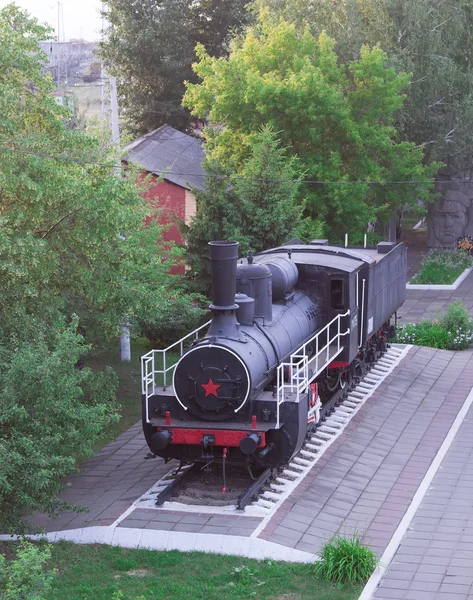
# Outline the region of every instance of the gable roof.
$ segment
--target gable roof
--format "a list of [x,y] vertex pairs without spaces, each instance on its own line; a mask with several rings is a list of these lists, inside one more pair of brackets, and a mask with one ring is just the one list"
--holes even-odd
[[204,172],[202,168],[202,162],[205,157],[202,147],[202,142],[167,125],[163,125],[159,128],[144,135],[125,147],[126,153],[124,160],[139,164],[148,171],[157,175],[164,174],[165,179],[187,189],[196,188],[204,191]]

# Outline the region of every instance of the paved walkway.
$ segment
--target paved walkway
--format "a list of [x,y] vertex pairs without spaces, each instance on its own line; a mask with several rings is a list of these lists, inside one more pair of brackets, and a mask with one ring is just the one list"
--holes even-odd
[[337,532],[349,537],[355,532],[363,532],[363,541],[381,555],[405,513],[416,491],[473,385],[473,350],[460,353],[414,347],[403,361],[349,423],[344,432],[322,457],[302,483],[281,507],[262,532],[259,537],[296,549],[316,553],[327,539]]
[[473,272],[460,285],[457,289],[452,291],[422,290],[408,290],[406,300],[398,313],[401,319],[401,324],[418,322],[424,318],[435,318],[440,312],[445,312],[451,302],[457,300],[461,300],[469,312],[473,315]]
[[73,511],[63,512],[58,519],[51,519],[47,514],[35,515],[34,522],[48,531],[54,531],[95,526],[108,526],[115,522],[133,503],[139,497],[172,468],[171,464],[165,465],[162,460],[143,460],[149,450],[142,434],[141,421],[122,434],[113,442],[109,444],[94,456],[81,465],[80,473],[67,478],[68,487],[59,497],[73,504],[89,506],[89,511],[80,513]]
[[395,556],[388,571],[374,597],[380,600],[390,599],[403,600],[473,600],[473,415],[473,411],[470,410],[460,429],[435,478]]

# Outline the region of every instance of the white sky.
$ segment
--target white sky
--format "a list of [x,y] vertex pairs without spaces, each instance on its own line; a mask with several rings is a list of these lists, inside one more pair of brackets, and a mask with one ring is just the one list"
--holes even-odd
[[[101,5],[101,0],[60,0],[63,8],[65,39],[67,41],[71,38],[83,38],[89,41],[100,39],[101,19],[99,12]],[[57,0],[15,0],[15,3],[21,8],[26,10],[33,16],[42,22],[46,22],[57,31],[58,15],[58,4]],[[0,0],[0,10],[12,1],[10,0]]]

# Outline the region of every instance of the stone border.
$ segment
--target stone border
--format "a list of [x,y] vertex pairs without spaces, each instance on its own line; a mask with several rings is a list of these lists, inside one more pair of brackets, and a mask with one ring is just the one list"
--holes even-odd
[[449,291],[456,290],[460,285],[468,276],[473,270],[473,268],[468,268],[461,273],[454,283],[449,285],[445,284],[416,284],[406,283],[406,290],[444,290]]
[[[136,528],[116,528],[112,526],[94,526],[91,527],[53,532],[42,535],[30,535],[24,536],[32,540],[38,540],[45,539],[49,542],[68,541],[81,544],[103,544],[135,549],[145,549],[163,551],[178,550],[184,552],[196,551],[210,553],[238,556],[260,560],[270,559],[296,563],[310,563],[319,559],[316,555],[257,538],[212,534],[154,530],[147,530]],[[21,537],[5,535],[0,535],[0,541],[15,541]]]

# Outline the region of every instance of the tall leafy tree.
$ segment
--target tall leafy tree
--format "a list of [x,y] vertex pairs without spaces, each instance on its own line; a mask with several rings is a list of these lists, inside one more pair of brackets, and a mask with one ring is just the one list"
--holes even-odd
[[158,127],[165,123],[183,130],[189,124],[190,116],[181,103],[185,80],[196,81],[191,66],[195,58],[194,48],[197,42],[204,43],[212,55],[221,56],[226,54],[228,35],[242,26],[250,14],[244,9],[249,0],[204,0],[197,2],[186,0],[143,0],[131,2],[127,0],[104,0],[105,14],[109,24],[106,29],[104,40],[100,45],[102,55],[110,72],[117,77],[121,109],[125,124],[134,133],[141,133]]
[[89,455],[103,427],[118,416],[115,405],[116,379],[113,373],[97,373],[77,368],[78,358],[89,350],[78,331],[82,327],[95,333],[92,339],[116,336],[124,315],[141,319],[183,297],[170,278],[157,225],[143,226],[148,212],[131,171],[128,178],[115,176],[116,156],[103,148],[100,139],[69,127],[69,112],[58,106],[52,94],[54,82],[45,74],[38,42],[50,33],[12,4],[0,12],[0,200],[0,528],[17,529],[25,512],[55,509],[62,477],[74,467],[78,456]]
[[[301,207],[298,203],[298,194],[301,171],[296,157],[287,156],[278,139],[278,134],[267,125],[254,134],[249,141],[249,154],[238,173],[225,167],[212,157],[205,161],[206,181],[205,191],[195,190],[197,197],[197,213],[189,226],[181,225],[187,244],[188,259],[191,267],[190,275],[199,290],[208,292],[210,281],[210,266],[208,258],[208,241],[214,239],[232,239],[240,242],[240,254],[250,251],[256,252],[281,244],[300,232],[303,226]],[[209,151],[215,141],[211,138],[207,146]]]
[[321,0],[314,2],[307,0],[254,0],[254,10],[268,10],[275,23],[282,17],[294,24],[300,32],[308,25],[315,36],[324,29],[337,40],[336,51],[342,61],[358,59],[362,44],[377,45],[388,53],[388,64],[400,71],[412,73],[411,82],[405,91],[407,98],[398,115],[397,126],[401,137],[424,147],[426,161],[440,160],[458,169],[470,168],[473,158],[470,140],[472,136],[473,88],[473,2],[469,0]]
[[259,25],[249,29],[244,38],[233,46],[228,59],[217,59],[209,56],[201,45],[197,49],[199,60],[194,67],[202,83],[188,84],[184,102],[196,116],[208,118],[212,123],[223,125],[210,153],[227,167],[240,171],[250,152],[252,136],[265,124],[280,132],[282,144],[298,157],[307,180],[318,182],[333,182],[326,184],[306,184],[300,187],[307,199],[306,206],[310,216],[326,223],[328,233],[334,241],[341,239],[345,232],[359,236],[371,220],[387,218],[396,208],[427,194],[428,186],[419,187],[416,194],[407,195],[405,185],[370,185],[369,181],[384,182],[428,179],[438,166],[422,167],[423,152],[411,143],[396,141],[394,119],[405,98],[403,91],[409,83],[409,76],[386,67],[386,54],[380,49],[363,47],[359,59],[344,65],[339,63],[334,48],[334,41],[323,33],[316,39],[308,30],[300,34],[294,25],[282,21],[276,24],[264,16]]

